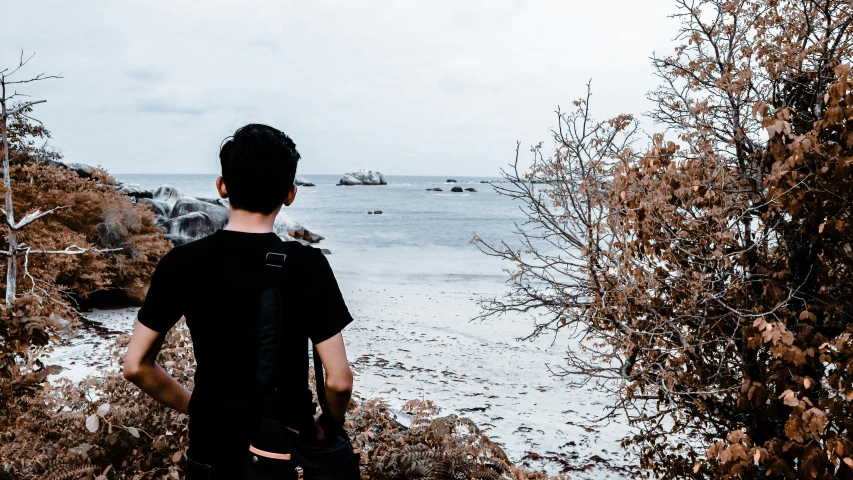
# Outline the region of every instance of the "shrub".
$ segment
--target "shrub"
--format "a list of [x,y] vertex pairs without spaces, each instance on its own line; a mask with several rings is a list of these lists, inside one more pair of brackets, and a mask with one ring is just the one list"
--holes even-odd
[[851,304],[853,281],[853,91],[849,64],[853,50],[853,6],[847,1],[707,1],[679,2],[680,44],[671,56],[653,59],[662,85],[649,95],[656,105],[650,116],[667,127],[667,134],[654,135],[649,145],[639,149],[634,118],[626,114],[600,123],[591,117],[588,98],[575,103],[576,111],[559,115],[553,156],[536,147],[531,171],[509,171],[510,185],[498,189],[524,201],[530,221],[520,232],[523,248],[480,244],[484,250],[516,264],[510,296],[485,303],[485,316],[511,311],[540,312],[533,335],[564,331],[577,338],[563,373],[578,384],[594,382],[610,395],[611,415],[622,414],[637,430],[622,443],[634,451],[649,476],[671,478],[853,478],[853,356]]

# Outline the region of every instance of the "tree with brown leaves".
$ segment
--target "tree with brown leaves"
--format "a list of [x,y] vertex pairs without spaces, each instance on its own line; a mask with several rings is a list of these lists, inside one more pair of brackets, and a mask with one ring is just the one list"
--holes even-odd
[[498,189],[525,202],[530,222],[520,228],[523,249],[481,244],[485,251],[517,264],[510,295],[484,304],[486,316],[512,311],[535,312],[539,318],[534,333],[567,332],[577,337],[563,372],[575,383],[593,382],[610,395],[612,414],[623,413],[637,431],[622,443],[635,451],[650,476],[677,478],[853,478],[853,328],[851,304],[853,293],[853,89],[849,64],[853,53],[853,6],[847,1],[679,0],[676,16],[682,22],[674,55],[652,59],[662,85],[649,95],[657,106],[649,116],[666,127],[666,135],[655,135],[649,147],[637,151],[632,117],[624,116],[604,122],[594,122],[584,99],[572,115],[560,115],[553,156],[534,148],[534,164],[530,172],[509,171],[510,186]]
[[[170,248],[147,206],[134,204],[132,200],[114,188],[115,181],[102,170],[94,169],[87,179],[56,161],[62,157],[57,153],[35,143],[51,135],[41,123],[30,117],[32,106],[42,101],[28,101],[12,104],[20,95],[9,88],[52,77],[38,75],[28,80],[9,80],[28,62],[22,57],[17,68],[0,71],[0,134],[2,138],[4,185],[0,192],[5,198],[3,238],[0,242],[0,254],[8,259],[6,280],[0,282],[6,293],[6,305],[0,305],[0,424],[10,420],[8,408],[21,397],[34,394],[51,371],[41,360],[41,355],[57,332],[76,318],[75,303],[100,291],[119,289],[137,303],[144,295],[144,288],[157,262]],[[15,211],[31,212],[16,222]]]

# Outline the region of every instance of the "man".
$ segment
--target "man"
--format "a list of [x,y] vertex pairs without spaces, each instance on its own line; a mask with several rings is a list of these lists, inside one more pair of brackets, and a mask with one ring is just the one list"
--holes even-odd
[[[259,306],[264,280],[265,258],[281,241],[273,231],[274,221],[282,206],[290,206],[298,193],[294,182],[299,155],[290,137],[269,126],[252,124],[241,127],[220,149],[221,176],[215,181],[220,197],[230,199],[230,216],[226,227],[204,238],[172,249],[157,265],[144,304],[140,310],[124,363],[124,376],[163,405],[189,415],[188,478],[234,479],[241,478],[247,451],[257,426],[256,368]],[[305,378],[304,382],[279,386],[276,408],[284,425],[319,438],[342,425],[352,389],[352,373],[348,364],[341,330],[352,321],[326,257],[317,249],[293,243],[287,254],[282,344],[279,371],[286,370],[285,378]],[[197,364],[194,392],[189,392],[155,362],[167,332],[184,316],[192,339]],[[316,415],[307,381],[309,338],[315,344],[326,373],[327,412]]]

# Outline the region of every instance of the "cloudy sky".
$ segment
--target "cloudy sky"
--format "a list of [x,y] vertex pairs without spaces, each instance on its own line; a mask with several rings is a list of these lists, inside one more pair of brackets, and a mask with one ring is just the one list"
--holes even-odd
[[666,16],[673,11],[671,0],[323,0],[301,1],[263,0],[77,0],[25,0],[4,4],[0,65],[13,66],[21,50],[37,53],[24,74],[61,73],[65,78],[28,86],[25,92],[49,102],[38,107],[35,114],[53,133],[52,146],[62,151],[68,161],[101,165],[114,173],[216,173],[219,142],[242,124],[261,121],[281,129],[293,137],[302,156],[300,174],[337,174],[367,167],[390,174],[492,176],[513,159],[516,140],[527,146],[548,139],[548,129],[555,124],[553,111],[583,94],[588,80],[593,79],[594,108],[600,118],[624,112],[641,113],[650,108],[644,94],[656,84],[649,62],[651,52],[669,53],[677,24]]

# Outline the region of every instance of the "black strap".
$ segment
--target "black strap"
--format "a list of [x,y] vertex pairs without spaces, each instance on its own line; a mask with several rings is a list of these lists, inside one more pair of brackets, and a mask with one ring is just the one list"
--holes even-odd
[[289,243],[281,242],[275,249],[267,254],[265,260],[263,289],[260,299],[260,305],[258,323],[258,345],[256,377],[259,387],[261,415],[266,418],[277,418],[277,413],[275,407],[275,400],[278,384],[281,346],[283,331],[283,307],[285,303],[283,297],[288,292],[285,285],[286,277],[284,273]]
[[314,365],[316,389],[319,404],[323,412],[328,412],[326,405],[326,396],[323,366],[316,346],[314,344],[312,355]]
[[[288,304],[287,299],[290,292],[287,273],[287,261],[290,242],[283,242],[266,255],[264,290],[261,296],[259,323],[257,378],[260,390],[260,413],[267,418],[278,418],[275,406],[275,397],[277,389],[278,370],[280,365],[280,354],[284,329],[283,322],[283,306]],[[320,408],[326,411],[326,396],[323,366],[315,345],[312,354],[315,372],[316,388]]]

